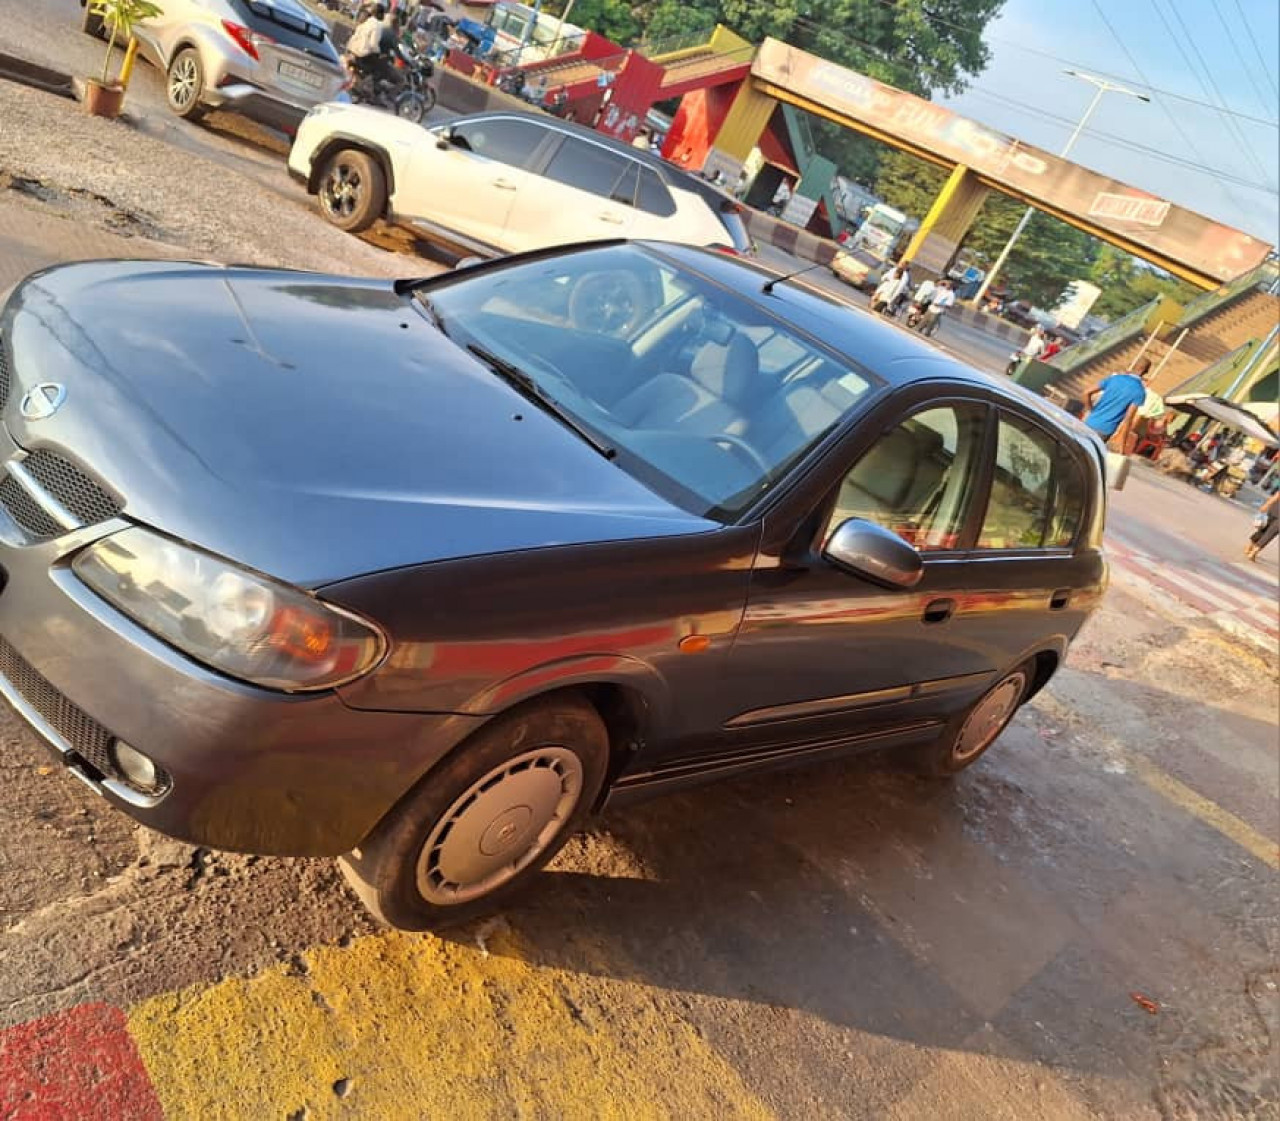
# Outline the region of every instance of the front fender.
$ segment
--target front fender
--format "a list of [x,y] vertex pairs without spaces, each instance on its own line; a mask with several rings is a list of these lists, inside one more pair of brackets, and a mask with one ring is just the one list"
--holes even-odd
[[671,709],[670,687],[664,677],[651,665],[634,657],[616,654],[579,654],[552,662],[525,669],[487,687],[463,706],[461,711],[467,715],[494,715],[530,699],[555,690],[580,686],[608,684],[621,686],[637,693],[644,698],[650,721],[656,726],[667,725]]

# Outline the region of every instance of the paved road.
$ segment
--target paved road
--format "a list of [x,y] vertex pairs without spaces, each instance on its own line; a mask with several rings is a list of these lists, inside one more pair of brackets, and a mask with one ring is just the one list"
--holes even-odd
[[[327,862],[256,859],[194,850],[143,831],[66,778],[22,727],[0,718],[0,1117],[186,1118],[349,1117],[881,1118],[1276,1117],[1280,1093],[1273,1056],[1280,1029],[1276,928],[1278,774],[1275,664],[1194,616],[1177,614],[1146,584],[1118,580],[1063,671],[979,766],[949,786],[924,783],[879,758],[707,788],[611,815],[566,851],[524,907],[443,938],[394,935],[373,928]],[[1227,565],[1211,543],[1236,537],[1243,511],[1145,478],[1117,498],[1111,530],[1162,560]],[[84,255],[183,250],[117,238],[89,220],[0,199],[0,252],[13,269]],[[175,122],[192,175],[242,142]],[[0,42],[35,13],[15,0],[0,0]],[[221,257],[241,255],[233,211],[222,226]],[[168,171],[140,165],[139,183]]]
[[[1014,346],[1009,341],[1000,339],[949,317],[940,325],[933,339],[934,344],[956,357],[988,372],[1003,373]],[[784,272],[810,268],[797,280],[859,307],[869,308],[870,298],[838,279],[827,268],[814,266],[812,262],[801,259],[773,246],[760,245],[759,258],[764,264]],[[901,329],[905,328],[898,320],[888,320]]]

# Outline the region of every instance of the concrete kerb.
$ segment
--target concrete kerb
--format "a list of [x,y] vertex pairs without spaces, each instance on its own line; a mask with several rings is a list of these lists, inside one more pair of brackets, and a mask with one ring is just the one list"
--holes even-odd
[[69,99],[76,99],[76,93],[71,76],[15,56],[0,52],[0,78],[26,85],[39,90]]

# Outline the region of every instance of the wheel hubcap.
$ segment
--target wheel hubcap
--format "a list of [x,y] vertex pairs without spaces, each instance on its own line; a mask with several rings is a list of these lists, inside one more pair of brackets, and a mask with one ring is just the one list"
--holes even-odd
[[581,796],[583,776],[580,760],[574,753],[562,747],[543,747],[523,754],[491,770],[463,793],[435,825],[423,846],[417,862],[417,887],[425,901],[436,904],[458,904],[483,896],[511,880],[544,853],[571,816]]
[[325,208],[330,213],[343,218],[349,217],[359,204],[362,184],[359,172],[344,163],[334,168],[326,177],[322,191],[322,201]]
[[169,88],[170,99],[175,106],[185,109],[189,106],[195,94],[198,78],[194,60],[188,57],[178,61],[174,68],[170,77]]
[[1014,713],[1025,689],[1026,683],[1025,675],[1019,672],[1004,679],[981,700],[967,718],[958,736],[953,749],[953,756],[958,760],[969,759],[985,750],[1001,732]]

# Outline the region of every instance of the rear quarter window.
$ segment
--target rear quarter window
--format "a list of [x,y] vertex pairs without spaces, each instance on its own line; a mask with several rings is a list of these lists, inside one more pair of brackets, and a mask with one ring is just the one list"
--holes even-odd
[[264,0],[230,0],[230,6],[243,25],[284,45],[334,63],[338,63],[338,55],[330,39],[327,27],[320,20],[308,17],[305,13],[286,3],[277,4]]
[[639,191],[637,201],[639,209],[659,217],[670,217],[676,213],[676,204],[670,193],[655,172],[647,168],[641,169]]

